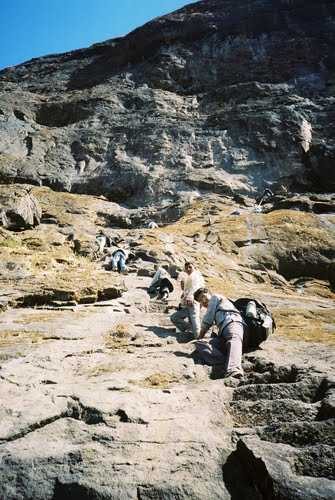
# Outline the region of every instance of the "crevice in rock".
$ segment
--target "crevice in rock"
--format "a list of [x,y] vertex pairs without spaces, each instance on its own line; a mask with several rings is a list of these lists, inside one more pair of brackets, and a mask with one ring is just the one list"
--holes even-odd
[[60,419],[65,418],[69,416],[67,411],[61,413],[45,419],[41,420],[30,425],[26,428],[17,433],[12,435],[5,439],[0,440],[0,444],[5,442],[9,442],[17,440],[24,437],[28,434],[29,434],[46,426]]
[[32,155],[33,149],[33,140],[31,136],[29,135],[28,134],[24,140],[26,146],[27,152],[27,157],[30,157]]
[[66,102],[68,101],[53,103],[43,103],[36,113],[36,121],[38,124],[50,127],[65,127],[67,126],[89,118],[94,112],[98,100],[87,101],[74,101]]
[[125,423],[129,423],[144,424],[144,425],[148,424],[148,422],[139,417],[140,418],[133,418],[128,415],[126,411],[122,409],[118,409],[115,415],[119,417],[120,422]]
[[25,121],[25,115],[22,111],[15,109],[14,108],[13,112],[16,118],[20,120],[21,121]]
[[105,423],[105,419],[103,414],[100,410],[96,408],[83,405],[79,398],[72,396],[68,401],[68,412],[67,416],[77,420],[81,420],[88,425],[93,425],[101,423]]
[[66,410],[58,414],[28,425],[26,428],[17,433],[13,434],[7,438],[0,440],[0,443],[13,441],[21,438],[56,421],[65,418],[71,418],[82,421],[88,425],[93,425],[101,423],[106,423],[102,412],[96,408],[83,405],[79,398],[72,396],[68,398],[68,404]]
[[277,366],[273,363],[258,358],[252,355],[246,355],[245,360],[252,365],[247,367],[245,380],[242,383],[242,385],[257,384],[275,384],[284,383],[288,384],[297,382],[303,371],[294,365],[289,367],[285,366]]

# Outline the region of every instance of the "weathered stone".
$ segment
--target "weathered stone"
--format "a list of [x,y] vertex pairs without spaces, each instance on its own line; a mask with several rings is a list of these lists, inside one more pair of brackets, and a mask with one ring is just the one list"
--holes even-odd
[[[172,203],[181,199],[194,199],[194,188],[207,192],[229,195],[247,194],[253,195],[269,185],[277,191],[310,188],[330,192],[334,183],[332,166],[334,146],[331,123],[333,118],[332,29],[329,19],[335,14],[332,2],[324,0],[316,7],[313,0],[302,3],[296,0],[288,4],[275,0],[243,2],[206,0],[149,23],[126,36],[71,53],[44,57],[0,72],[0,87],[2,107],[0,152],[1,156],[1,178],[8,183],[14,179],[79,193],[102,194],[116,201],[126,201],[134,205]],[[120,214],[110,218],[111,224],[126,227],[139,227],[137,221]],[[73,96],[68,90],[77,90]]]
[[[0,227],[0,281],[4,302],[17,307],[1,312],[0,365],[2,434],[0,445],[0,497],[8,500],[89,498],[102,499],[269,499],[284,500],[329,499],[334,497],[334,421],[333,372],[334,297],[332,265],[334,256],[333,135],[333,1],[205,0],[152,22],[124,37],[67,54],[44,57],[0,72],[0,162],[1,192],[6,196],[27,188],[11,182],[28,183],[44,214],[39,226],[14,233]],[[190,334],[177,334],[169,319],[182,294],[177,282],[167,304],[150,300],[147,291],[154,263],[168,265],[174,280],[189,259],[204,273],[207,287],[228,297],[250,296],[265,302],[274,314],[278,329],[258,351],[244,356],[244,378],[223,380],[223,367],[205,367],[195,358]],[[107,272],[96,258],[95,235],[101,230],[131,250],[126,276]],[[254,206],[267,186],[275,193],[260,207]],[[146,229],[151,218],[161,226],[153,231]]]
[[9,192],[6,187],[0,186],[0,208],[1,206],[0,222],[5,228],[10,229],[21,230],[35,226],[40,223],[42,212],[39,204],[35,197],[30,192],[30,187],[16,187]]

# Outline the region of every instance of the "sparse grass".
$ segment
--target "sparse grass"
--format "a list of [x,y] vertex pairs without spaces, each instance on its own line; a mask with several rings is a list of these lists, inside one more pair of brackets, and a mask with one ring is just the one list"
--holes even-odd
[[123,367],[116,365],[115,362],[111,362],[107,363],[102,363],[87,367],[77,372],[80,375],[85,375],[89,377],[97,377],[99,376],[117,372],[122,371]]
[[8,238],[1,241],[0,242],[0,247],[6,247],[11,249],[14,248],[21,246],[21,244],[20,240],[12,238]]
[[129,331],[129,327],[127,324],[119,323],[114,326],[113,328],[104,335],[104,340],[105,346],[109,349],[123,349],[127,347],[129,343],[130,334]]
[[276,310],[275,315],[277,326],[277,333],[282,336],[294,340],[298,340],[335,345],[335,309],[331,311],[298,311]]
[[18,344],[37,344],[49,339],[45,339],[45,335],[43,332],[24,330],[2,330],[0,334],[0,347],[4,348],[12,346]]
[[59,313],[58,311],[51,311],[47,313],[29,314],[23,315],[18,319],[14,320],[13,323],[18,324],[27,325],[33,323],[47,322],[56,318]]
[[164,372],[158,372],[149,376],[142,380],[137,381],[131,379],[129,382],[136,385],[147,388],[153,388],[162,389],[166,388],[173,383],[178,382],[178,378],[175,375]]

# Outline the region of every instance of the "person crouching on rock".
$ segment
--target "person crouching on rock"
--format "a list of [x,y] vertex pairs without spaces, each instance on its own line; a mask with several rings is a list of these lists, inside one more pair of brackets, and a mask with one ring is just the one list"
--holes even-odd
[[172,314],[170,318],[173,324],[182,332],[187,332],[191,328],[193,338],[198,338],[200,331],[200,304],[194,300],[194,295],[195,291],[204,286],[204,279],[201,273],[197,270],[195,268],[192,262],[185,262],[185,274],[182,278],[181,283],[181,287],[183,291],[179,308],[176,312]]
[[118,271],[121,273],[125,273],[127,272],[126,263],[129,254],[127,250],[123,248],[121,248],[118,243],[118,245],[112,250],[111,254],[110,267],[112,271]]
[[148,293],[152,298],[156,297],[160,300],[167,301],[171,292],[172,292],[174,288],[172,283],[170,280],[170,276],[167,270],[163,267],[155,263],[155,270],[156,272],[152,280],[148,289]]
[[[244,330],[244,323],[242,317],[231,301],[221,295],[213,294],[206,288],[200,288],[194,294],[194,300],[207,309],[202,321],[199,340],[196,344],[196,351],[200,358],[208,364],[223,364],[225,377],[235,377],[239,378],[243,376],[243,372],[241,364],[242,360],[242,349]],[[208,341],[201,341],[213,324],[217,324],[219,334]]]

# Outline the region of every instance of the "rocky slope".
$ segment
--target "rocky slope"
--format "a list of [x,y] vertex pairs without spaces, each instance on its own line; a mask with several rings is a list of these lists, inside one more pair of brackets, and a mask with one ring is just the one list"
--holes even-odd
[[[333,68],[335,5],[334,1],[268,0],[204,0],[150,23],[123,38],[107,41],[87,49],[37,59],[0,73],[0,215],[0,394],[0,498],[5,500],[126,499],[329,500],[335,498],[335,408],[334,301],[335,295],[334,96]],[[276,317],[277,333],[258,350],[244,355],[245,378],[238,384],[223,380],[220,368],[201,365],[188,338],[176,336],[168,315],[178,303],[178,287],[167,304],[149,300],[146,290],[156,262],[168,264],[174,279],[187,259],[192,259],[203,273],[208,286],[233,298],[250,295],[267,303]],[[93,241],[99,229],[124,240],[132,251],[128,276],[120,276],[105,269]],[[260,210],[255,210],[255,195],[268,185],[276,193]],[[161,227],[150,231],[145,224],[152,218]]]

